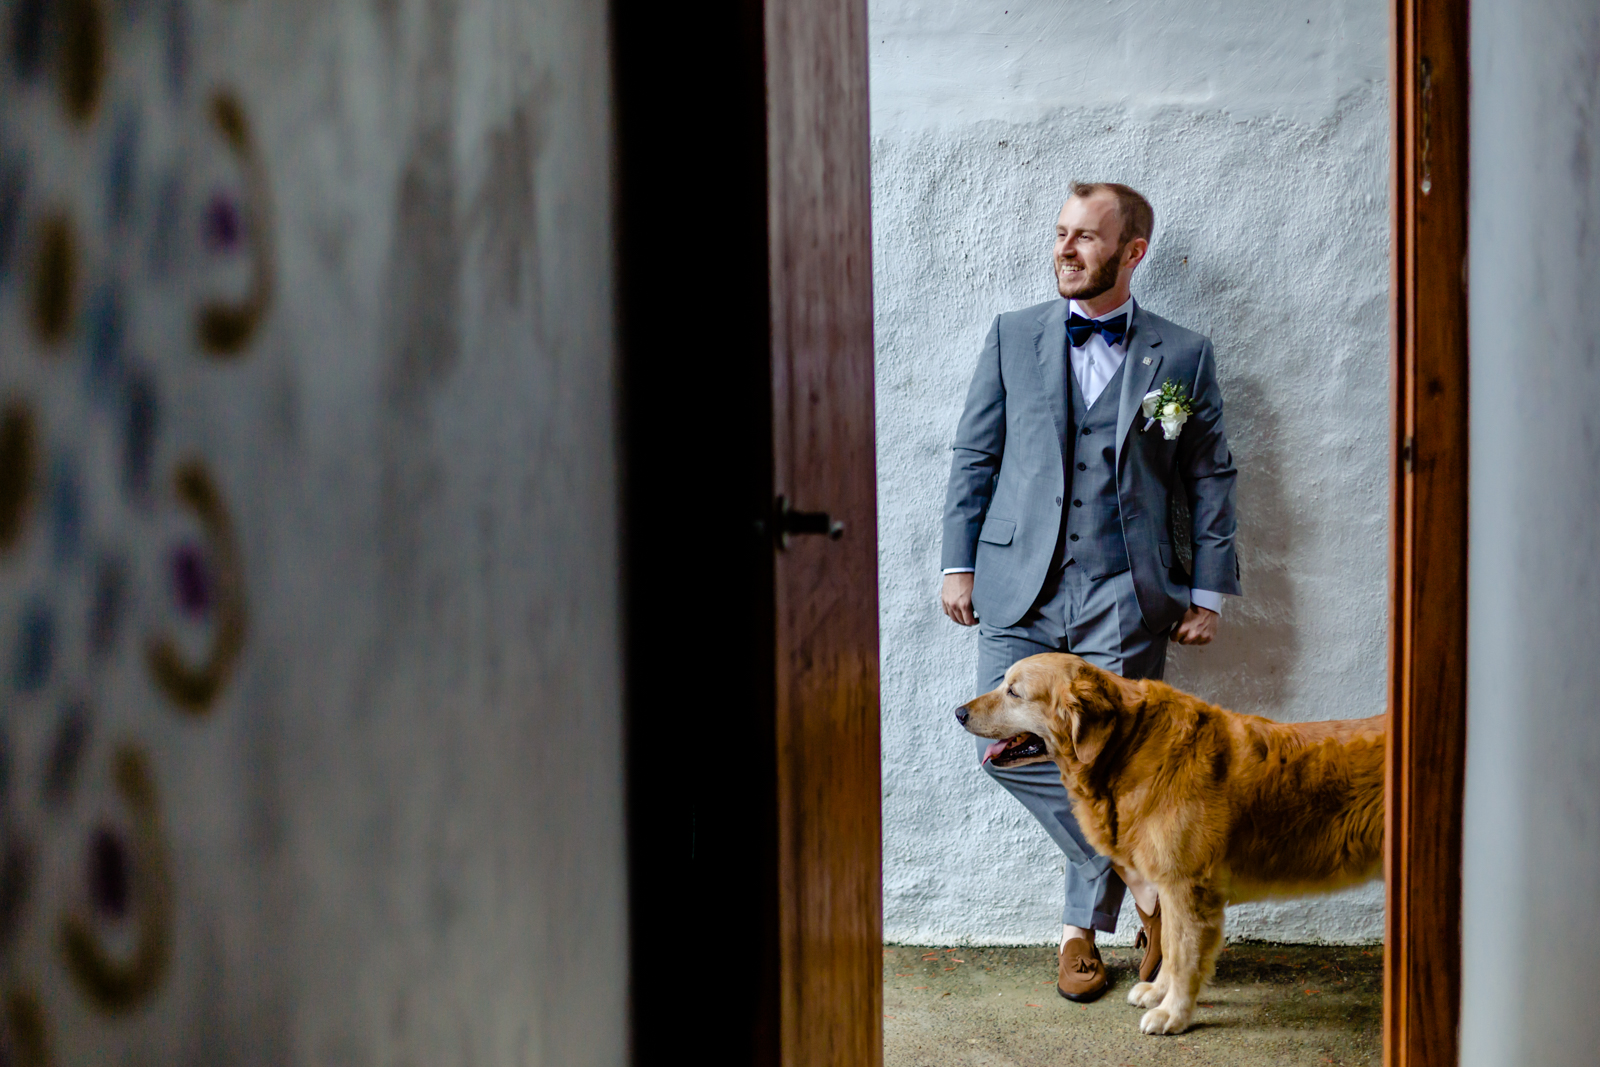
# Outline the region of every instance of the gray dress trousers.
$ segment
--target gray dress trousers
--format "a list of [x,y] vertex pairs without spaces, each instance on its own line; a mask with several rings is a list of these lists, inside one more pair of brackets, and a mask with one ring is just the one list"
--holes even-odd
[[[1071,652],[1095,665],[1129,678],[1162,678],[1168,635],[1152,633],[1144,624],[1130,571],[1090,582],[1083,567],[1071,562],[1054,569],[1034,607],[1014,625],[995,629],[980,623],[977,677],[979,693],[998,688],[1007,669],[1018,660],[1043,652]],[[1114,933],[1124,891],[1122,880],[1110,869],[1110,859],[1096,853],[1086,841],[1073,815],[1057,766],[1051,761],[1008,769],[985,764],[983,769],[1032,813],[1066,856],[1063,924]],[[990,741],[974,738],[979,759]]]

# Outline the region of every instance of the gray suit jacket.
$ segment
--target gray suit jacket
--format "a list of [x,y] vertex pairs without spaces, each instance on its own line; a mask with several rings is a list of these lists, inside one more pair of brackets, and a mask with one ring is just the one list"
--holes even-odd
[[[957,430],[943,525],[942,567],[975,567],[974,610],[982,622],[998,628],[1013,625],[1025,615],[1042,590],[1058,540],[1072,454],[1065,324],[1070,303],[1061,299],[996,317],[979,360]],[[1234,489],[1236,474],[1226,437],[1210,340],[1151,313],[1136,303],[1127,344],[1117,424],[1116,478],[1122,526],[1141,612],[1151,631],[1162,632],[1183,618],[1191,586],[1227,594],[1240,593],[1235,547]],[[1158,422],[1147,431],[1139,409],[1144,394],[1171,379],[1183,384],[1195,407],[1176,441],[1166,441]],[[1193,572],[1185,573],[1184,552],[1174,552],[1169,531],[1187,503]]]

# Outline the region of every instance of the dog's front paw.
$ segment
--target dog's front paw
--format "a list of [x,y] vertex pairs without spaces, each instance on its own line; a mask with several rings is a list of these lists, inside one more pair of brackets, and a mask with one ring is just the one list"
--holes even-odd
[[1140,982],[1133,986],[1128,995],[1128,1003],[1134,1007],[1151,1008],[1160,1003],[1162,996],[1153,982]]
[[1156,1006],[1144,1014],[1139,1027],[1143,1033],[1152,1035],[1181,1033],[1189,1027],[1190,1021],[1189,1013]]

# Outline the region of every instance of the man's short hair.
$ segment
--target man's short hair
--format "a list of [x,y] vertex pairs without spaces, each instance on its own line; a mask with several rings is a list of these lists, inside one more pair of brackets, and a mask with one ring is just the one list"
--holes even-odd
[[1148,199],[1126,184],[1107,182],[1075,182],[1071,183],[1071,196],[1083,198],[1102,192],[1110,193],[1116,200],[1122,224],[1119,246],[1125,245],[1134,238],[1143,238],[1148,242],[1153,232],[1154,213]]

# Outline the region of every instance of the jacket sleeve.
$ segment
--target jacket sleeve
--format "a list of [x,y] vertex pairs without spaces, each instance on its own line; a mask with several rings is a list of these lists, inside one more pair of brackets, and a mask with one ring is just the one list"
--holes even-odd
[[1182,429],[1176,455],[1176,471],[1190,505],[1193,552],[1192,587],[1232,595],[1241,595],[1236,549],[1235,486],[1237,473],[1225,435],[1222,396],[1216,380],[1214,354],[1209,340],[1204,341],[1201,351],[1192,393],[1194,411]]
[[1005,389],[1000,367],[999,317],[996,318],[980,355],[956,432],[943,521],[942,568],[974,567],[977,542],[998,476],[1005,440]]

